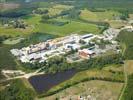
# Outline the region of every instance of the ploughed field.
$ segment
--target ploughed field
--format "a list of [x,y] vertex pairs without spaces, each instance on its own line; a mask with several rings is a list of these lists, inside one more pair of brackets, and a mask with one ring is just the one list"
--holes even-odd
[[39,93],[46,92],[53,87],[65,81],[66,80],[70,79],[72,77],[76,74],[76,71],[74,70],[70,70],[63,72],[59,72],[55,74],[50,74],[44,75],[46,74],[31,77],[30,79],[29,77],[29,81],[32,85],[38,94]]

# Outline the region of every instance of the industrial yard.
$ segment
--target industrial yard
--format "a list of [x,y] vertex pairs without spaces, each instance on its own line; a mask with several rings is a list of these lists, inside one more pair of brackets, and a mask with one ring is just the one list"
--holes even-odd
[[[119,53],[122,50],[118,49],[119,45],[115,39],[119,33],[119,30],[117,29],[113,29],[111,28],[107,30],[102,34],[104,35],[87,34],[83,35],[73,34],[69,36],[59,38],[51,39],[48,40],[40,43],[38,44],[33,45],[31,44],[30,46],[21,48],[22,49],[14,49],[10,50],[13,55],[19,60],[23,63],[29,63],[40,62],[40,63],[45,61],[49,58],[56,56],[59,56],[67,53],[73,50],[74,50],[76,54],[77,51],[77,56],[79,56],[79,58],[88,59],[92,57],[95,57],[103,54],[106,52],[111,50],[112,51]],[[100,44],[102,44],[102,42],[106,42],[103,44],[105,45],[104,47],[100,47]]]

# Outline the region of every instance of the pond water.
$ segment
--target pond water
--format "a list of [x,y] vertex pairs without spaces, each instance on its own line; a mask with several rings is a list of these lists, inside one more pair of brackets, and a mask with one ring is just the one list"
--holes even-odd
[[32,85],[38,94],[39,93],[46,92],[53,87],[61,83],[61,82],[65,82],[64,81],[69,79],[75,75],[77,71],[75,70],[67,70],[69,71],[59,72],[55,74],[47,74],[35,76],[29,78],[29,81]]

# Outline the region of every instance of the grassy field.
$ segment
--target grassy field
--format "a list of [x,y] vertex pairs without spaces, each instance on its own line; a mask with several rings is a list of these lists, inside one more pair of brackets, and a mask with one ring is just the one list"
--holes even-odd
[[2,45],[4,46],[0,46],[0,69],[16,69],[16,64],[13,57],[10,52],[10,49],[11,47],[7,45]]
[[111,20],[107,21],[110,25],[112,28],[120,28],[126,25],[128,25],[128,23],[123,21],[117,20],[119,21],[115,20]]
[[126,87],[124,91],[124,93],[121,100],[132,100],[133,96],[133,90],[132,92],[133,86],[132,82],[133,84],[133,60],[126,60],[125,63],[125,71],[127,74],[127,79],[128,77],[127,82],[127,83]]
[[12,45],[14,45],[21,42],[23,39],[24,41],[24,38],[18,37],[16,38],[11,38],[4,41],[3,40],[3,44]]
[[54,19],[58,21],[64,21],[62,20],[66,21],[70,22],[69,23],[62,26],[58,26],[49,24],[42,23],[40,22],[41,18],[41,16],[37,15],[35,16],[30,18],[26,20],[29,24],[33,25],[34,29],[32,30],[35,32],[39,32],[43,33],[45,32],[47,33],[56,35],[61,36],[68,35],[72,33],[76,33],[82,31],[90,32],[95,33],[99,33],[101,30],[97,27],[98,26],[94,24],[90,24],[82,22],[72,21],[66,19],[62,19],[58,18],[60,19]]
[[111,27],[116,28],[120,28],[125,25],[128,23],[123,21],[118,20],[114,20],[120,17],[121,15],[122,14],[116,11],[111,10],[107,10],[99,12],[93,12],[89,10],[85,9],[83,10],[81,10],[80,18],[84,20],[98,22],[100,21],[101,22],[105,21],[103,22],[108,22],[109,23]]
[[123,72],[124,70],[123,66],[121,65],[109,65],[111,66],[104,67],[103,70],[107,71],[118,72]]
[[133,41],[133,37],[132,39],[133,35],[133,32],[129,32],[124,30],[119,33],[121,34],[119,34],[117,39],[119,40],[121,44],[125,44],[126,48],[126,49],[124,53],[124,57],[129,60],[132,60],[133,58],[133,52],[132,54],[133,48],[133,43],[132,45]]
[[133,20],[133,14],[129,14],[129,19],[132,20]]
[[85,20],[89,20],[96,21],[98,20],[98,16],[93,12],[90,11],[86,9],[82,10],[81,11],[80,18]]
[[84,8],[84,7],[91,8],[99,8],[114,9],[125,9],[123,10],[128,9],[132,9],[133,2],[131,1],[133,0],[117,0],[117,2],[114,2],[114,0],[99,0],[101,1],[97,0],[76,0],[77,1],[74,0],[72,1],[75,1],[74,4],[79,7],[80,6]]
[[132,100],[133,98],[133,93],[132,88],[133,90],[133,74],[129,75],[128,74],[128,79],[126,88],[122,97],[122,100]]
[[48,10],[48,15],[52,17],[53,16],[58,15],[63,11],[68,10],[73,8],[73,6],[65,5],[60,4],[56,4],[52,5],[52,3],[50,7],[43,7],[39,6],[41,7],[37,9],[46,10]]
[[4,79],[5,77],[2,75],[1,70],[4,69],[12,70],[17,69],[17,65],[14,60],[14,59],[9,50],[10,50],[11,47],[7,45],[0,45],[0,80]]
[[[99,100],[108,100],[109,98],[113,100],[117,100],[118,97],[123,84],[123,83],[108,82],[104,81],[94,80],[93,81],[89,81],[80,83],[64,90],[56,94],[45,98],[47,100],[55,100],[56,98],[68,100],[71,98],[74,100],[76,100],[80,95],[82,96],[86,96],[90,95],[93,98],[95,98]],[[40,100],[45,100],[43,99],[37,99]]]
[[[31,14],[29,15],[28,15],[21,17],[29,25],[26,29],[22,29],[16,28],[16,29],[12,27],[8,27],[0,26],[0,35],[9,35],[13,36],[24,35],[30,34],[34,32],[36,32],[47,33],[56,35],[61,36],[68,35],[72,33],[75,33],[83,31],[88,32],[95,33],[99,33],[103,30],[99,28],[98,27],[96,24],[88,23],[86,23],[82,21],[80,21],[62,18],[61,17],[51,20],[55,20],[59,22],[64,20],[70,23],[61,26],[49,24],[47,23],[41,23],[41,15]],[[83,9],[82,11],[81,9],[81,13],[79,17],[84,20],[91,21],[108,21],[112,27],[118,28],[124,25],[125,23],[113,21],[110,21],[121,15],[122,14],[118,12],[113,10],[107,10],[99,12],[93,12],[87,9]],[[48,15],[52,16],[60,14],[63,11],[68,10],[73,8],[75,6],[70,5],[56,4],[53,5],[53,4],[49,2],[43,3],[45,2],[34,2],[33,5],[39,5],[37,6],[41,9],[48,9]]]
[[64,5],[59,4],[55,5],[47,10],[50,12],[48,14],[51,16],[57,15],[61,13],[62,11],[71,9],[72,8],[74,7],[72,6]]
[[14,57],[11,53],[10,50],[13,48],[12,45],[1,45],[0,48],[0,70],[5,69],[11,70],[15,70],[18,69],[17,63],[15,62],[15,58]]
[[45,2],[39,1],[41,2],[32,2],[33,5],[38,5],[39,8],[44,8],[42,7],[48,8],[46,7],[51,7],[52,4],[49,2]]
[[34,89],[27,79],[23,78],[21,79],[22,83],[26,86],[25,87],[29,88],[33,91],[36,91]]
[[86,9],[82,10],[81,11],[80,18],[85,20],[92,21],[102,21],[111,20],[115,18],[115,17],[119,17],[120,15],[120,13],[116,11],[109,10],[108,12],[107,10],[100,12],[93,12]]
[[32,15],[34,16],[25,17],[24,20],[28,23],[30,27],[29,27],[26,29],[16,29],[12,28],[0,27],[0,35],[4,35],[17,36],[19,35],[20,36],[31,34],[31,33],[36,32],[47,33],[55,35],[62,36],[68,35],[73,33],[77,33],[83,31],[89,32],[97,34],[101,32],[102,29],[99,29],[97,25],[93,24],[86,23],[77,21],[71,21],[67,19],[63,19],[57,18],[59,19],[52,19],[55,20],[59,21],[59,22],[64,20],[65,21],[69,22],[69,23],[62,26],[55,25],[44,23],[39,22],[41,21],[41,16],[37,15]]
[[16,29],[12,27],[6,27],[0,26],[0,35],[6,35],[14,37],[19,35],[20,36],[26,35],[31,33],[32,31],[32,27],[30,27],[26,29],[20,29],[16,28]]
[[127,60],[126,63],[125,67],[126,65],[126,71],[128,74],[129,75],[133,74],[133,60]]

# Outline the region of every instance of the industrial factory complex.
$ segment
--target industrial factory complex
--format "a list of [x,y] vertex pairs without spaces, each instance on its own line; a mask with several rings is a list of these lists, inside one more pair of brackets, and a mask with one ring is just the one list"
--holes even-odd
[[[110,28],[111,29],[106,30],[102,35],[97,35],[89,33],[89,34],[82,35],[74,34],[64,37],[57,38],[53,39],[50,39],[46,41],[42,42],[38,44],[33,45],[31,44],[30,46],[21,48],[22,49],[14,49],[10,50],[13,55],[19,60],[24,63],[28,63],[41,62],[39,63],[43,62],[52,57],[57,56],[63,55],[67,53],[73,51],[71,50],[75,51],[75,54],[67,56],[67,59],[70,60],[75,60],[71,58],[88,59],[91,57],[95,57],[106,52],[110,50],[117,52],[121,52],[120,51],[118,48],[119,44],[118,46],[117,40],[116,42],[115,39],[117,36],[119,32],[119,30]],[[104,47],[100,47],[100,45],[102,41],[109,42],[104,45]]]

